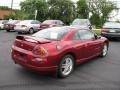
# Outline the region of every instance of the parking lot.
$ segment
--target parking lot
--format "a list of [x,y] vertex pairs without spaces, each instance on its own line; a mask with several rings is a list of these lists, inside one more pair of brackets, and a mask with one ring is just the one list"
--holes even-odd
[[17,87],[17,90],[37,90],[35,89],[44,90],[85,90],[89,90],[87,89],[94,90],[120,90],[120,41],[116,40],[114,40],[110,41],[110,45],[108,55],[104,58],[102,58],[98,57],[93,59],[78,66],[74,72],[68,77],[63,79],[57,79],[56,77],[48,75],[43,75],[35,73],[29,71],[24,69],[18,65],[15,65],[11,58],[11,46],[13,43],[17,34],[16,32],[9,32],[9,33],[3,30],[4,31],[0,31],[0,90],[16,90]]

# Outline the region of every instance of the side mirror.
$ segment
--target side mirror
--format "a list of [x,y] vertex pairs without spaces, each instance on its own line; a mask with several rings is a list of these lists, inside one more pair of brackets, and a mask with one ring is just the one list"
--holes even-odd
[[102,36],[97,36],[98,39],[102,38],[100,37]]
[[100,39],[102,37],[95,34],[95,39]]

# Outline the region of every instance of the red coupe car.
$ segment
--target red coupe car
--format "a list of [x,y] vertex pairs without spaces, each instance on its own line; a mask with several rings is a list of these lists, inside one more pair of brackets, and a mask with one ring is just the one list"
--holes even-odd
[[31,70],[41,72],[55,72],[59,77],[63,78],[71,74],[71,73],[74,69],[74,66],[90,59],[97,56],[102,56],[102,57],[106,56],[108,49],[109,44],[108,40],[104,37],[97,36],[97,35],[92,32],[87,30],[82,30],[74,28],[76,27],[65,26],[63,27],[55,27],[42,30],[36,33],[31,36],[17,36],[13,46],[12,47],[12,57],[15,63],[20,65]]

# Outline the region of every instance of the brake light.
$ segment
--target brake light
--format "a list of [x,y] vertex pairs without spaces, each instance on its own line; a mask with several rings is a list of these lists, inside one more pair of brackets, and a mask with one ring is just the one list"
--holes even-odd
[[33,53],[37,55],[43,56],[47,56],[48,54],[47,50],[45,48],[38,46],[37,46],[33,49]]
[[21,25],[21,27],[28,27],[25,25]]
[[101,31],[103,32],[107,32],[107,30],[103,28]]

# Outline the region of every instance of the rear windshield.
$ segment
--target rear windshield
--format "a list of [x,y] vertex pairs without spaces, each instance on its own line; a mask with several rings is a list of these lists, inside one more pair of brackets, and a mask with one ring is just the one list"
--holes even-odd
[[13,20],[11,21],[10,21],[6,24],[15,24],[21,22],[17,20]]
[[54,28],[45,29],[38,32],[32,35],[32,36],[46,39],[51,40],[61,40],[69,30],[68,29],[70,28],[66,27],[52,27]]
[[47,20],[42,23],[48,24],[52,24],[56,22],[53,20]]

